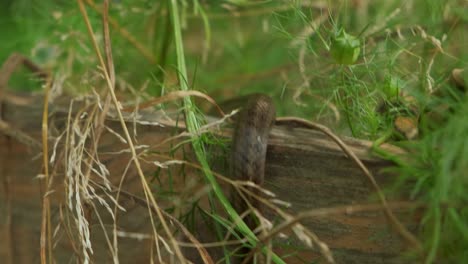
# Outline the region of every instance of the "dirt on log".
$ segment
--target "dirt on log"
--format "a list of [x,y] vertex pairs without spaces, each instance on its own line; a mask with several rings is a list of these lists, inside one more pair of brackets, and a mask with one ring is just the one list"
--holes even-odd
[[[336,263],[406,263],[400,256],[406,245],[391,227],[381,209],[366,210],[351,214],[351,207],[378,203],[374,189],[357,165],[347,157],[333,141],[319,131],[276,125],[270,135],[266,166],[265,188],[276,194],[278,199],[292,203],[287,211],[292,214],[305,211],[330,212],[304,218],[301,223],[316,234],[331,250]],[[0,132],[0,178],[2,182],[0,193],[0,257],[2,263],[40,263],[40,234],[42,218],[42,199],[44,191],[41,133],[43,96],[10,95],[2,102],[1,113],[2,124],[10,126]],[[105,233],[112,234],[114,227],[122,234],[118,239],[118,257],[121,263],[148,263],[150,258],[157,259],[153,240],[131,234],[152,234],[148,209],[121,195],[119,203],[126,211],[119,210],[114,221],[106,207],[95,203],[84,212],[90,225],[92,250],[91,259],[96,263],[113,262],[108,246],[114,241],[106,239]],[[174,141],[166,140],[184,131],[180,124],[172,123],[163,115],[149,113],[141,118],[149,121],[136,123],[128,120],[127,125],[136,145],[145,149],[143,169],[162,208],[174,208],[174,199],[169,193],[175,189],[196,192],[196,187],[175,187],[171,189],[161,183],[175,184],[171,180],[182,176],[186,179],[195,172],[183,165],[171,166],[169,170],[157,167],[153,161],[165,157],[183,160],[187,158],[194,160],[190,147],[176,147],[184,138]],[[53,175],[50,194],[53,243],[53,253],[56,263],[82,262],[82,246],[76,243],[79,235],[72,216],[75,209],[68,207],[63,163],[49,163],[49,173]],[[101,163],[106,167],[111,186],[121,186],[122,190],[140,197],[144,197],[137,171],[132,163],[127,145],[116,134],[124,135],[119,122],[109,117],[97,147],[87,142],[89,149],[96,148]],[[373,173],[379,185],[383,188],[393,182],[395,176],[384,172],[392,163],[370,155],[370,142],[344,138],[345,142]],[[49,118],[49,157],[55,154],[55,160],[64,159],[65,136],[57,143],[57,139],[66,130],[69,100],[62,100],[61,107],[51,107]],[[285,259],[289,263],[308,263],[312,260],[325,263],[317,248],[311,249],[301,246],[297,239],[287,239],[277,238],[275,242],[274,251],[281,255],[291,252],[289,248],[299,245],[303,250]],[[400,220],[411,230],[416,230],[416,220],[408,207],[394,206],[392,209]],[[38,145],[21,143],[14,131],[20,131],[31,137]],[[388,145],[387,150],[398,155],[401,151]],[[192,192],[176,201],[191,200]],[[88,106],[86,113],[99,110]],[[393,197],[394,201],[401,201],[401,197]],[[95,174],[91,180],[100,181]],[[74,122],[84,122],[77,118]],[[155,120],[164,125],[156,125]]]

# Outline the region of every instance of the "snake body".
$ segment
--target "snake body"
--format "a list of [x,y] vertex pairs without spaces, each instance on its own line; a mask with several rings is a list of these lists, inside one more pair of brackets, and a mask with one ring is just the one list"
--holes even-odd
[[[243,181],[251,181],[260,186],[263,184],[268,135],[275,120],[275,108],[270,97],[262,94],[254,94],[246,97],[243,104],[235,125],[231,155],[231,176],[234,180]],[[249,209],[249,205],[261,212],[263,207],[258,200],[247,195],[241,196],[238,191],[232,189],[231,196],[231,202],[238,213],[241,214]],[[201,227],[198,227],[199,234],[203,236],[197,238],[202,242],[211,242],[216,241],[217,237],[213,232],[212,225],[201,221]],[[204,263],[198,251],[192,248],[185,248],[184,253],[185,257],[195,263]],[[243,248],[235,252],[236,256],[230,257],[230,263],[237,264],[243,263],[245,257],[249,252],[250,248]],[[226,258],[225,252],[218,248],[208,248],[208,254],[216,261]],[[243,219],[251,230],[256,229],[257,223],[254,215],[250,214]],[[259,195],[257,188],[248,188],[250,192]],[[187,237],[182,236],[181,240],[188,241]],[[248,200],[248,204],[245,200],[244,196]]]
[[[261,94],[254,94],[247,97],[247,100],[243,107],[237,120],[234,132],[231,154],[231,175],[233,179],[241,181],[250,181],[259,186],[263,186],[266,154],[268,142],[268,136],[275,121],[276,111],[272,100],[269,96]],[[256,198],[252,198],[247,195],[243,198],[235,189],[232,194],[232,202],[237,212],[241,214],[249,209],[249,205],[260,212],[262,211],[262,205]],[[255,217],[250,213],[244,220],[251,230],[254,230],[257,226]],[[258,188],[248,188],[253,194],[260,195]],[[248,203],[245,200],[247,197]],[[248,249],[242,250],[247,251]]]

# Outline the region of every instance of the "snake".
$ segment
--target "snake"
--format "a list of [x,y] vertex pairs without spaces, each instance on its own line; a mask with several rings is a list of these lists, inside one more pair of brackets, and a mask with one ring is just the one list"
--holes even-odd
[[[246,101],[242,108],[236,121],[233,136],[231,151],[231,177],[236,180],[241,181],[250,181],[261,187],[264,181],[266,153],[268,144],[268,137],[276,118],[276,110],[272,99],[268,96],[264,94],[253,94],[248,96]],[[262,204],[258,199],[244,195],[247,198],[248,204],[245,198],[240,195],[238,191],[234,190],[231,194],[231,201],[236,211],[241,214],[248,210],[250,206],[254,208],[261,213],[262,211]],[[256,228],[257,219],[250,213],[244,220],[248,227],[252,230]],[[248,187],[248,190],[255,195],[261,196],[259,189],[252,187]],[[248,253],[248,248],[241,250]]]
[[[268,136],[275,121],[276,112],[272,99],[268,96],[264,94],[252,94],[245,97],[235,98],[232,105],[238,106],[242,100],[241,109],[235,120],[230,156],[231,178],[238,181],[250,181],[259,186],[263,185],[264,180],[265,164],[268,141]],[[245,194],[241,195],[237,190],[230,191],[230,201],[236,211],[240,215],[249,209],[249,204],[261,213],[262,211],[262,204],[256,199]],[[203,221],[199,239],[203,242],[209,242],[217,240],[216,234],[210,232],[211,226],[206,226]],[[230,256],[230,262],[234,264],[244,263],[244,257],[249,254],[250,250],[247,246],[236,250],[236,256]],[[195,263],[202,263],[203,261],[198,251],[190,248],[185,248],[184,253],[185,257]],[[226,257],[224,251],[216,248],[210,248],[208,253],[216,262]],[[254,214],[250,214],[243,219],[251,230],[254,230],[258,222]],[[248,187],[249,191],[254,194],[260,196],[259,189],[257,188]],[[183,241],[188,241],[188,238],[181,236]],[[252,263],[250,260],[245,263]]]

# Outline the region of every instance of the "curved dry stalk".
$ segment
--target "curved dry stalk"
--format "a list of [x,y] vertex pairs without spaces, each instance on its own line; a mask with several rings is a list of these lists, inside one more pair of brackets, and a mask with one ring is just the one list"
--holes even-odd
[[404,225],[400,222],[389,208],[388,203],[382,191],[371,172],[367,168],[360,160],[353,151],[348,148],[346,144],[327,127],[323,125],[312,122],[304,119],[293,117],[284,117],[280,118],[277,118],[276,123],[279,124],[289,124],[293,123],[299,126],[314,129],[320,131],[331,138],[342,149],[344,153],[356,163],[370,181],[378,196],[380,201],[384,207],[384,211],[387,217],[394,228],[406,241],[417,249],[422,251],[422,246],[415,236],[408,231]]
[[49,93],[52,82],[52,78],[49,76],[46,82],[44,100],[44,106],[42,120],[42,143],[43,163],[45,183],[45,187],[43,199],[42,204],[42,222],[41,226],[40,249],[41,263],[47,263],[46,252],[46,247],[48,250],[48,258],[51,263],[53,259],[52,252],[52,239],[50,205],[49,195],[48,191],[50,186],[49,187],[50,178],[49,180],[48,159],[48,103]]
[[[300,240],[309,246],[312,246],[314,244],[318,246],[320,253],[324,256],[328,263],[334,264],[335,262],[333,255],[327,244],[321,241],[319,237],[315,233],[304,226],[297,223],[298,221],[294,223],[299,226],[290,225],[286,227],[291,228],[298,238]],[[262,202],[262,204],[267,206],[277,214],[288,221],[290,219],[294,219],[298,217],[285,212],[275,205],[269,201],[259,196],[254,194],[245,188],[240,188],[250,196]],[[271,231],[267,233],[264,233],[267,239],[261,240],[260,238],[259,242],[254,249],[251,250],[249,254],[242,263],[249,263],[248,261],[253,257],[255,253],[261,249],[261,245],[263,245],[275,235],[270,235]],[[257,186],[255,187],[265,191],[261,186]],[[248,199],[242,194],[240,195],[245,199]],[[312,240],[313,244],[311,242],[309,238]]]
[[324,217],[331,216],[329,215],[346,214],[359,213],[376,211],[381,210],[385,210],[385,208],[408,209],[413,209],[418,207],[425,206],[425,205],[421,203],[409,202],[390,202],[385,206],[381,204],[351,205],[353,206],[341,206],[329,208],[323,208],[315,209],[308,211],[302,212],[298,214],[293,218],[291,218],[282,223],[274,229],[272,230],[265,236],[260,237],[259,244],[262,244],[271,239],[282,232],[291,228],[302,220],[309,218]]
[[124,107],[121,111],[130,112],[136,109],[143,109],[166,102],[178,99],[181,99],[188,96],[193,96],[202,98],[206,100],[214,106],[216,110],[220,113],[220,115],[224,117],[225,115],[221,108],[219,106],[214,99],[207,95],[201,92],[194,90],[188,90],[186,91],[181,90],[177,91],[174,91],[159,97],[157,97],[137,105],[133,106]]

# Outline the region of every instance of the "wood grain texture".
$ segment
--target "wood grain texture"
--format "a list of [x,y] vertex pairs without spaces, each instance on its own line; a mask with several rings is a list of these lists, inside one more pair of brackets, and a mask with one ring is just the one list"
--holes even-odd
[[[283,200],[290,202],[292,206],[288,209],[291,213],[338,206],[364,204],[375,201],[371,187],[356,165],[347,158],[336,145],[320,132],[304,129],[275,126],[269,136],[265,172],[265,186]],[[39,263],[39,245],[41,209],[41,182],[36,177],[41,171],[41,159],[37,158],[39,153],[8,137],[0,134],[0,157],[2,186],[0,190],[0,239],[12,241],[8,247],[0,247],[0,259],[12,258],[13,263]],[[408,263],[398,257],[404,247],[401,241],[388,225],[383,213],[378,210],[354,214],[335,214],[324,217],[307,218],[303,223],[312,230],[331,248],[337,263]],[[34,138],[40,139],[41,98],[26,98],[30,103],[20,105],[6,101],[3,108],[3,120]],[[100,158],[109,170],[112,184],[118,185],[128,164],[129,156],[127,152],[119,152],[127,147],[111,133],[106,131],[99,146]],[[148,145],[150,149],[164,153],[168,152],[175,143],[159,145],[167,138],[177,134],[178,129],[168,125],[164,126],[133,125],[129,123],[130,131],[137,131],[138,145]],[[122,231],[152,234],[148,210],[123,197],[120,202],[127,210],[119,213],[118,224]],[[369,154],[370,142],[348,139],[344,140],[374,174],[379,184],[384,187],[394,180],[394,176],[381,171],[392,164]],[[119,241],[121,263],[147,263],[151,257],[151,242],[145,239],[139,240],[122,236]],[[102,229],[98,224],[97,216],[91,218],[92,241],[94,252],[92,258],[97,264],[111,261]],[[64,206],[65,193],[61,183],[63,179],[62,168],[58,167],[53,187],[55,192],[51,195],[53,226],[61,222],[59,209]],[[62,226],[56,239],[57,247],[54,252],[57,263],[67,263],[74,258],[74,246]],[[141,188],[134,168],[130,165],[123,184],[125,190],[142,196]],[[290,252],[289,246],[299,244],[294,238],[275,240],[275,251],[279,254]],[[64,127],[65,113],[51,114],[50,127],[59,130]],[[396,213],[411,230],[417,229],[415,222],[408,210],[401,210]],[[306,249],[299,252],[301,259],[323,261],[318,251]],[[113,221],[103,206],[97,206],[103,222],[110,226]],[[159,179],[182,173],[180,167],[172,168],[158,175]],[[143,163],[145,172],[151,180],[156,170],[153,163]],[[186,147],[175,154],[176,158],[191,158],[190,149]],[[121,132],[118,122],[109,120],[106,124],[117,132]],[[172,201],[161,196],[160,200],[162,207],[173,206]],[[292,256],[286,259],[288,263],[303,263],[298,257]],[[402,153],[398,149],[389,147],[389,152]],[[150,114],[148,120],[161,118]],[[190,200],[193,194],[181,198]],[[189,170],[184,176],[192,175]],[[146,159],[156,158],[150,155]]]

